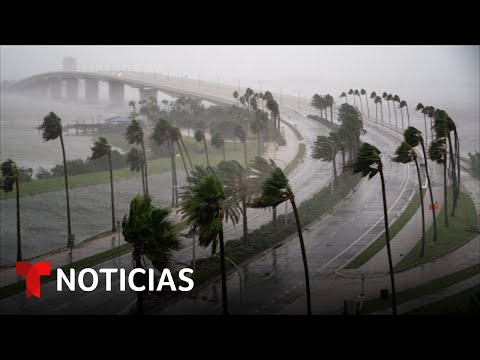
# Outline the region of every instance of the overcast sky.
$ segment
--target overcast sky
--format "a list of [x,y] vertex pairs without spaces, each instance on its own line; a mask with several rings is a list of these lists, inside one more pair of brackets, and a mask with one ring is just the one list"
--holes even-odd
[[369,82],[388,81],[419,81],[442,80],[477,83],[479,78],[479,46],[1,46],[1,72],[2,80],[14,80],[38,73],[60,70],[63,56],[74,56],[82,66],[105,65],[108,70],[112,64],[115,67],[137,65],[137,70],[143,64],[144,71],[154,71],[163,73],[178,74],[186,73],[197,78],[199,72],[202,79],[215,79],[219,76],[226,79],[300,80],[304,79],[333,80],[337,79],[341,81],[352,80]]

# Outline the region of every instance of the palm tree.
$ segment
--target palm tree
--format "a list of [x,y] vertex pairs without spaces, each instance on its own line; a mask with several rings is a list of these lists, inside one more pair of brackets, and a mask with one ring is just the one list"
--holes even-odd
[[210,166],[209,160],[208,153],[205,136],[205,130],[202,128],[198,129],[197,129],[194,134],[194,137],[197,142],[199,142],[203,141],[204,145],[205,155],[206,153],[207,166]]
[[7,161],[2,162],[0,166],[1,178],[0,188],[5,192],[9,192],[13,191],[13,186],[15,183],[16,199],[16,212],[17,234],[17,261],[22,261],[21,231],[20,220],[20,207],[19,176],[19,172],[16,163],[10,159],[5,160]]
[[436,211],[434,205],[434,199],[433,194],[432,187],[429,174],[426,149],[421,132],[417,129],[413,127],[408,127],[404,133],[404,138],[406,143],[412,147],[416,147],[419,143],[422,148],[423,157],[425,165],[425,169],[426,173],[432,207],[433,224],[434,232],[434,236],[433,241],[437,241],[437,232],[436,215]]
[[171,130],[171,126],[168,121],[164,119],[160,119],[156,124],[153,132],[151,138],[160,146],[166,142],[169,153],[171,165],[172,179],[172,196],[171,207],[178,207],[178,192],[176,172],[176,168],[175,151],[173,145]]
[[330,109],[331,118],[331,122],[333,122],[333,111],[334,99],[332,95],[328,94],[325,96],[326,104]]
[[142,149],[144,161],[144,169],[145,187],[145,191],[148,196],[149,191],[148,188],[148,177],[147,164],[147,160],[144,143],[144,133],[140,123],[136,120],[134,118],[128,126],[124,135],[125,138],[129,144],[136,144],[136,145],[140,144]]
[[[172,257],[172,252],[181,248],[181,243],[174,229],[174,223],[169,219],[170,210],[166,208],[153,206],[150,195],[138,195],[130,202],[130,207],[129,214],[124,216],[122,224],[122,232],[125,240],[133,246],[132,256],[135,263],[135,268],[139,268],[144,269],[142,262],[143,255],[147,255],[152,261],[154,265],[157,269],[162,270],[170,265]],[[143,314],[143,292],[137,292],[137,314]],[[141,279],[133,282],[138,286],[146,285],[146,275],[136,277]]]
[[377,96],[375,99],[375,104],[378,104],[379,102],[381,109],[381,120],[383,126],[383,110],[382,101],[380,96]]
[[[250,162],[249,168],[251,175],[253,192],[260,194],[261,192],[261,185],[272,173],[275,170],[276,166],[274,162],[270,162],[261,156],[257,156],[252,160]],[[276,207],[272,207],[272,225],[275,227],[277,224],[277,214]]]
[[427,129],[427,127],[426,114],[424,105],[422,103],[418,103],[415,110],[417,111],[421,111],[421,114],[422,112],[424,118],[425,134],[425,144],[427,148],[428,146]]
[[422,227],[422,235],[421,246],[420,257],[424,257],[425,245],[425,222],[424,207],[422,185],[419,165],[417,160],[417,156],[414,149],[410,145],[405,142],[402,142],[395,152],[396,155],[393,159],[394,161],[406,164],[414,161],[416,167],[418,179],[419,193],[420,201],[421,205]]
[[265,180],[262,185],[262,191],[261,196],[253,200],[252,207],[259,207],[263,208],[270,207],[275,207],[285,201],[290,201],[295,216],[297,228],[301,249],[304,268],[307,299],[307,314],[312,315],[311,308],[309,274],[306,253],[299,215],[295,200],[295,196],[290,186],[288,179],[280,168],[276,167],[270,176],[270,177]]
[[348,103],[348,97],[346,93],[344,92],[342,92],[340,96],[340,98],[345,97],[346,101],[347,105]]
[[389,101],[388,102],[389,98],[388,95],[385,91],[382,95],[382,97],[387,103],[389,114],[389,123],[391,126],[391,117]]
[[69,196],[68,176],[64,142],[62,134],[63,130],[61,123],[61,119],[55,113],[51,112],[46,116],[45,115],[43,122],[37,129],[42,130],[42,137],[44,141],[48,141],[53,140],[59,138],[60,140],[62,151],[64,170],[65,188],[66,194],[67,216],[68,240],[68,246],[70,246],[70,239],[72,234],[71,229],[70,207]]
[[370,179],[378,173],[380,174],[382,190],[384,217],[385,232],[387,249],[392,293],[392,303],[393,315],[396,315],[396,296],[394,276],[392,258],[390,244],[387,203],[384,177],[383,170],[383,165],[380,154],[381,154],[380,150],[366,142],[361,145],[356,158],[353,164],[353,173],[361,173],[363,177],[368,175]]
[[225,143],[223,135],[219,132],[216,132],[212,135],[211,140],[211,145],[217,149],[218,150],[221,148],[223,151],[223,161],[225,161],[225,150],[224,143]]
[[372,98],[376,107],[376,116],[375,121],[378,122],[378,104],[376,100],[377,98],[376,92],[374,91],[373,91],[370,96],[371,100]]
[[165,111],[168,111],[168,102],[169,104],[168,100],[165,100],[165,99],[160,102],[164,105]]
[[[403,107],[406,107],[407,111],[408,125],[409,126],[410,126],[410,122],[409,115],[408,105],[406,101],[405,100],[401,100],[403,101],[400,101],[399,107],[401,110],[402,112]],[[402,120],[403,118],[403,112],[402,114]]]
[[227,191],[233,198],[233,200],[240,202],[242,206],[243,228],[243,234],[244,242],[248,244],[247,203],[249,201],[253,189],[251,180],[250,179],[250,172],[248,168],[244,168],[240,163],[234,160],[224,161],[219,163],[217,167],[219,175]]
[[233,97],[235,98],[237,102],[237,107],[238,105],[239,99],[239,95],[238,91],[234,91],[233,93]]
[[445,218],[445,227],[448,227],[447,198],[447,154],[446,143],[445,138],[441,138],[434,141],[430,144],[429,151],[429,156],[431,160],[435,161],[440,164],[443,164],[444,172],[444,204],[445,212],[444,210]]
[[111,201],[112,223],[112,232],[116,232],[116,227],[114,198],[113,175],[111,156],[111,146],[104,137],[99,137],[98,141],[95,142],[91,148],[92,151],[91,160],[94,160],[104,156],[108,156],[108,161],[110,174],[111,196]]
[[[388,106],[389,112],[389,122],[391,126],[391,120],[390,122],[391,117],[389,101],[392,101],[393,108],[395,105],[393,103],[393,98],[392,94],[388,94],[386,98]],[[395,121],[396,128],[398,128],[398,126],[397,121]],[[396,117],[395,119],[396,120]]]
[[145,161],[143,153],[136,148],[131,148],[127,155],[126,161],[130,166],[130,170],[138,172],[141,171],[142,180],[142,184],[143,194],[145,195],[146,193],[145,188],[144,169]]
[[356,107],[356,103],[353,89],[349,89],[348,94],[351,95],[352,95],[354,104],[354,107]]
[[[180,129],[172,126],[170,130],[172,142],[177,144],[182,160],[186,174],[187,178],[189,177],[189,174],[185,159],[185,157],[181,146],[180,145],[180,141],[183,146],[184,146]],[[187,156],[189,157],[188,153],[187,151]]]
[[334,140],[334,137],[330,136],[329,137],[325,136],[318,136],[312,148],[312,158],[316,159],[320,159],[326,161],[332,161],[333,177],[334,181],[337,182],[336,161],[336,154],[339,149],[336,148],[337,144]]
[[189,187],[185,187],[186,191],[182,194],[182,201],[181,205],[184,216],[187,220],[187,222],[199,236],[199,245],[206,247],[218,238],[220,245],[220,267],[222,287],[222,292],[223,314],[228,316],[228,304],[226,280],[225,253],[223,227],[223,221],[231,219],[234,224],[238,222],[239,217],[238,210],[238,203],[226,194],[220,179],[215,173],[211,173],[205,176],[194,185]]
[[360,92],[360,94],[365,96],[367,109],[368,119],[370,120],[369,108],[368,101],[367,93],[365,89],[361,89]]
[[359,97],[359,99],[361,106],[361,112],[363,115],[363,105],[361,99],[359,90],[355,90],[354,92],[354,96],[355,95]]
[[402,126],[402,130],[404,127],[404,123],[403,110],[402,102],[403,102],[402,100],[399,105],[399,107],[401,111],[401,116]]
[[135,101],[131,100],[128,105],[132,107],[133,111],[131,115],[129,116],[133,119],[135,118],[136,114],[136,105]]
[[247,169],[248,167],[247,151],[246,140],[246,135],[245,128],[241,125],[237,125],[235,128],[235,136],[239,138],[240,140],[244,145],[244,149],[245,163]]
[[[395,117],[396,123],[397,121],[397,116],[395,102],[396,102],[400,103],[400,99],[398,95],[394,95],[392,99],[393,103],[393,105]],[[402,124],[402,130],[403,128],[403,122]]]

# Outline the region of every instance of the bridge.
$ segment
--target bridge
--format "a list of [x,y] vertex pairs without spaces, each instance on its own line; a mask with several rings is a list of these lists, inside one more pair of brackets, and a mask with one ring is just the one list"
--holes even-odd
[[[109,101],[113,104],[123,104],[125,100],[125,85],[139,90],[139,99],[144,100],[152,97],[157,98],[159,91],[175,98],[185,95],[209,101],[215,104],[222,104],[226,103],[226,98],[219,99],[218,94],[210,93],[207,88],[215,88],[220,89],[220,85],[215,86],[213,83],[182,78],[155,73],[144,73],[124,71],[81,72],[75,71],[59,71],[35,75],[21,80],[8,87],[9,92],[23,93],[38,96],[47,96],[55,99],[84,100],[91,102],[99,102],[99,82],[107,83],[109,88]],[[239,88],[230,87],[228,102],[232,102],[232,93]],[[84,94],[80,94],[80,88],[84,88]],[[222,84],[222,91],[226,86]],[[79,86],[82,81],[84,86]]]

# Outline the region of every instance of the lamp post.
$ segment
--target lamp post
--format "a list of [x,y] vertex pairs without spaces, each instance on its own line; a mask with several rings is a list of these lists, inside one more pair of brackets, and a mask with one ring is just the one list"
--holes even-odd
[[116,221],[117,227],[118,242],[118,246],[120,246],[120,233],[121,221],[119,220]]
[[[286,199],[285,204],[285,209],[284,220],[284,224],[287,225],[288,223],[287,210],[288,212],[288,202]],[[278,160],[283,162],[285,166],[284,172],[285,170],[286,172],[287,166],[287,165],[285,161],[281,159],[272,159],[274,160]]]

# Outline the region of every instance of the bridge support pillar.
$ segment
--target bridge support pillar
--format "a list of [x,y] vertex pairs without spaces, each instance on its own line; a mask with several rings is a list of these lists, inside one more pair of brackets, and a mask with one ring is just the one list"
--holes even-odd
[[75,100],[78,98],[78,87],[79,89],[78,79],[74,78],[72,78],[66,80],[66,95],[68,99]]
[[85,79],[85,97],[87,101],[92,102],[98,102],[99,98],[99,81],[97,80],[89,79]]
[[125,87],[124,83],[118,82],[109,82],[109,95],[110,103],[115,104],[122,104],[124,101],[125,91]]
[[148,100],[151,96],[152,97],[156,100],[157,100],[158,90],[149,88],[140,88],[139,91],[139,99],[140,101],[144,100]]
[[49,87],[50,97],[54,98],[55,99],[60,99],[62,96],[62,88],[63,82],[59,79],[50,79],[49,82]]

